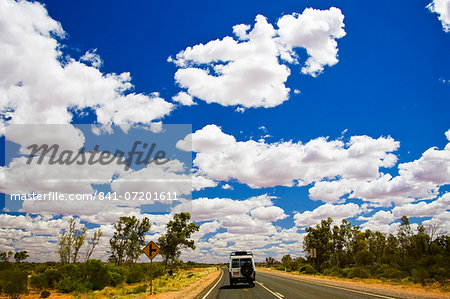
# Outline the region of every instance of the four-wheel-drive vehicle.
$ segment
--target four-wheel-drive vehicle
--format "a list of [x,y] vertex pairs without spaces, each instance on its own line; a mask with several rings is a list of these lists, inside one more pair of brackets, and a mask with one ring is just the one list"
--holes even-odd
[[230,285],[232,286],[237,283],[241,282],[245,282],[251,285],[252,287],[255,286],[255,265],[252,252],[244,251],[231,252],[230,256],[229,271]]

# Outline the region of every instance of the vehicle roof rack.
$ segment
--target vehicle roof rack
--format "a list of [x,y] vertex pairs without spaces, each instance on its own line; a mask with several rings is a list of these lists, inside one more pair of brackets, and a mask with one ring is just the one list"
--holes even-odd
[[236,251],[234,252],[233,252],[229,255],[232,256],[239,256],[248,255],[253,256],[252,252],[244,251]]

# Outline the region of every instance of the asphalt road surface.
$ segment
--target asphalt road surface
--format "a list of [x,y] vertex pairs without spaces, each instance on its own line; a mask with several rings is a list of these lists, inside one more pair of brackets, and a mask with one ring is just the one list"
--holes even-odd
[[342,287],[327,286],[322,284],[296,280],[265,273],[257,272],[256,277],[256,286],[254,287],[244,284],[238,284],[232,287],[230,286],[228,269],[222,269],[222,273],[219,280],[217,280],[196,297],[200,299],[225,298],[276,298],[280,299],[297,298],[319,299],[334,298],[350,299],[375,298],[382,298],[387,299],[392,297],[368,293],[360,291],[347,289]]

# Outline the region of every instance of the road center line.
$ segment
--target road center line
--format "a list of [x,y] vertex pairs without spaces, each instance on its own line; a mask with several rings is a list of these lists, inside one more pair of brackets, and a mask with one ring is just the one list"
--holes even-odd
[[224,272],[225,271],[221,270],[221,275],[217,282],[215,284],[202,298],[202,299],[206,299],[207,297],[211,292],[218,284],[221,280],[223,276]]
[[284,297],[283,295],[277,292],[278,293],[276,293],[272,291],[261,283],[257,281],[255,282],[258,284],[268,291],[276,297],[280,299],[283,299]]

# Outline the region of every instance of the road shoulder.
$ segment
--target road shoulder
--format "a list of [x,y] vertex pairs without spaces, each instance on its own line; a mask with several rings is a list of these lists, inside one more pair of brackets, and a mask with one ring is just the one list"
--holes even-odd
[[189,286],[179,291],[173,292],[164,292],[156,294],[149,298],[161,299],[159,298],[170,299],[191,299],[195,298],[200,294],[220,277],[221,270],[217,270],[205,276],[193,283]]

